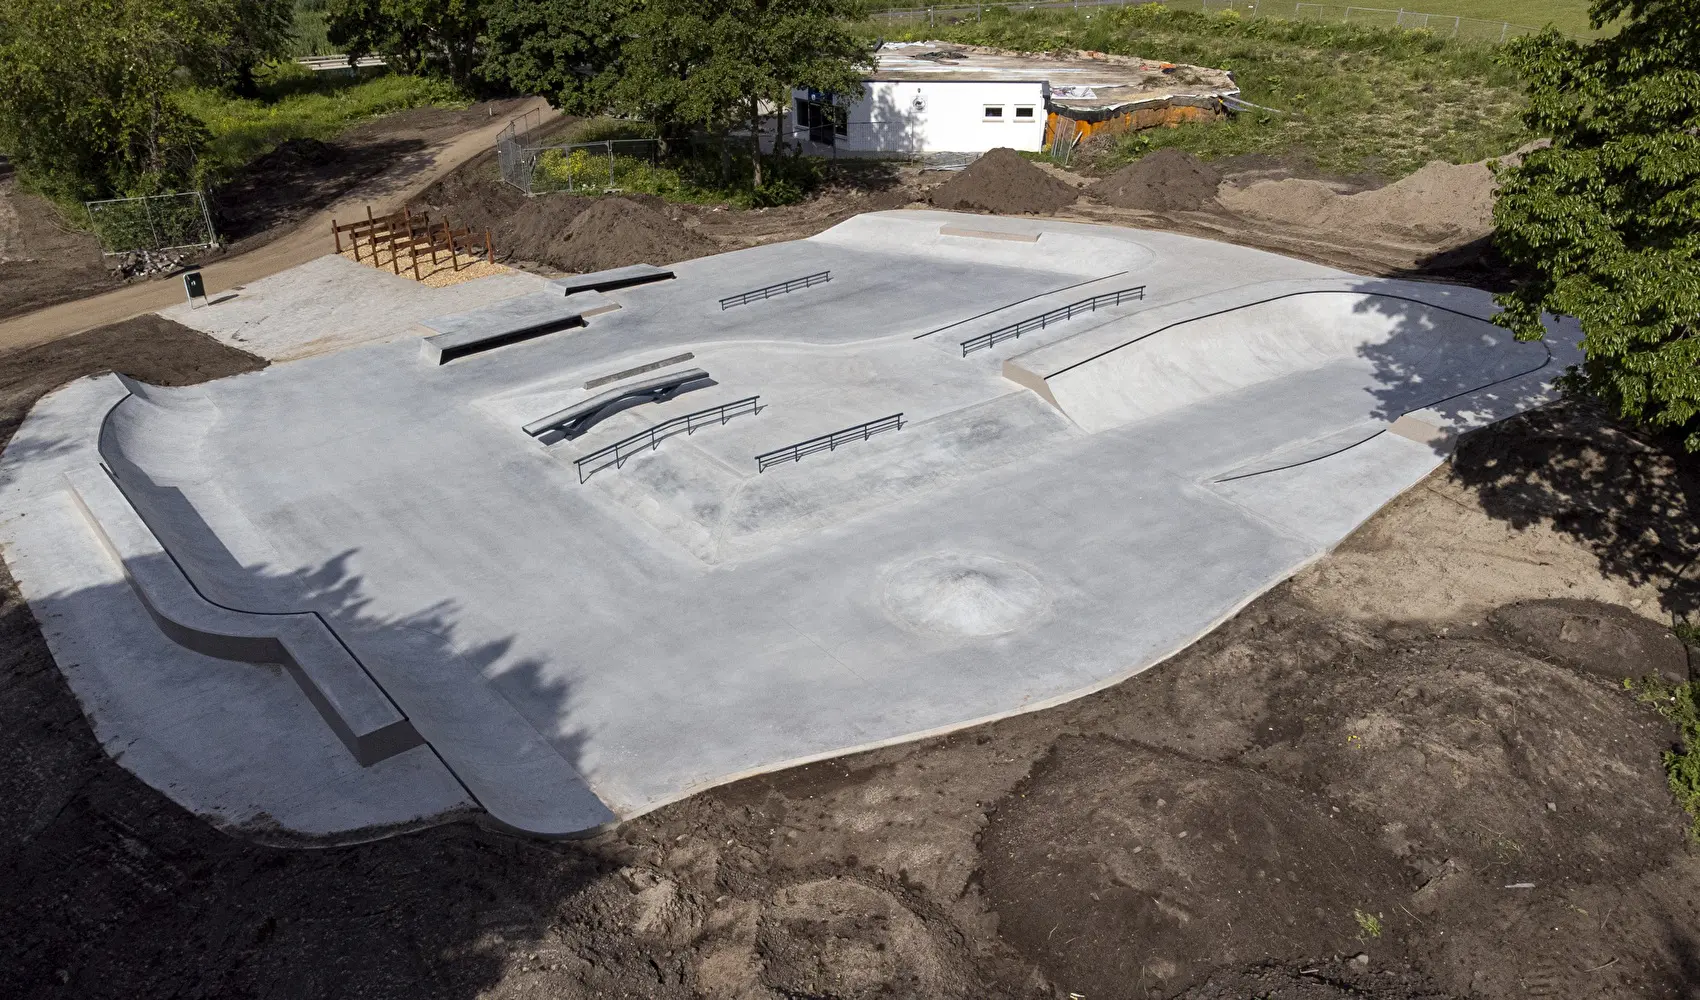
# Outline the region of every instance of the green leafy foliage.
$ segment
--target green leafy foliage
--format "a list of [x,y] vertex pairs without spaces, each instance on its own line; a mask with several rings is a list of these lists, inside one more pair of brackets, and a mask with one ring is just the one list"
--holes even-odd
[[851,30],[850,21],[861,12],[854,0],[483,0],[488,22],[483,73],[520,90],[545,94],[558,108],[579,113],[612,110],[648,123],[651,135],[668,141],[691,129],[724,135],[735,128],[748,133],[749,186],[766,199],[790,200],[803,187],[792,177],[777,185],[765,185],[771,168],[755,136],[789,104],[793,87],[804,86],[830,93],[861,93],[861,71],[871,65],[872,41]]
[[83,199],[144,193],[191,185],[199,178],[200,155],[209,137],[208,129],[176,99],[185,74],[205,85],[253,89],[255,64],[286,49],[293,10],[289,0],[13,0],[0,6],[0,143],[39,189],[61,199]]
[[484,0],[328,0],[324,16],[329,41],[351,55],[380,54],[392,68],[405,73],[445,76],[462,88],[472,83],[479,60],[479,39],[485,27]]
[[243,99],[214,88],[188,88],[175,94],[176,103],[200,123],[207,133],[199,165],[200,179],[214,184],[236,168],[291,138],[331,139],[352,123],[411,108],[429,106],[449,107],[464,106],[467,99],[446,80],[386,73],[360,82],[341,75],[325,76],[287,63],[274,70],[261,72],[257,97]]
[[1552,147],[1531,152],[1519,166],[1502,174],[1495,214],[1497,247],[1528,276],[1502,302],[1501,323],[1527,339],[1540,338],[1542,311],[1576,317],[1582,324],[1584,361],[1568,377],[1569,389],[1605,400],[1624,419],[1655,428],[1681,431],[1690,450],[1700,450],[1700,75],[1700,0],[1600,0],[1591,10],[1597,26],[1624,19],[1617,33],[1584,43],[1548,31],[1508,46],[1508,59],[1529,81],[1528,127],[1552,138]]
[[173,101],[174,77],[182,52],[179,40],[202,30],[192,7],[174,0],[15,0],[0,6],[0,144],[38,186],[55,196],[79,199],[138,193],[184,183],[192,176],[206,130]]
[[1700,841],[1700,689],[1700,683],[1671,684],[1655,679],[1648,679],[1636,685],[1626,681],[1642,701],[1652,706],[1678,729],[1679,739],[1677,747],[1663,753],[1663,763],[1671,790],[1678,803],[1692,818],[1690,834],[1696,841]]
[[1038,10],[1014,13],[988,9],[981,21],[903,30],[901,37],[913,40],[941,36],[947,40],[1029,51],[1084,49],[1232,70],[1246,100],[1277,111],[1252,110],[1228,120],[1130,133],[1103,157],[1106,169],[1161,147],[1177,147],[1207,158],[1259,153],[1310,160],[1323,171],[1338,174],[1371,173],[1393,180],[1431,161],[1468,162],[1502,154],[1530,138],[1519,118],[1523,103],[1516,71],[1499,63],[1487,45],[1451,41],[1422,31],[1391,30],[1322,21],[1227,17],[1146,5],[1083,12]]
[[484,0],[487,48],[480,71],[490,80],[504,82],[518,92],[544,95],[555,107],[572,114],[594,114],[606,109],[609,90],[620,75],[620,53],[627,40],[626,19],[633,9],[633,0]]

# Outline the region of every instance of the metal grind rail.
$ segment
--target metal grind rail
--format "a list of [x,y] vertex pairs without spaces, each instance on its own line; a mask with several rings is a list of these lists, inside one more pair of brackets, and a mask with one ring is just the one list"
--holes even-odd
[[970,339],[960,343],[963,358],[975,351],[989,348],[1002,341],[1018,338],[1024,333],[1045,328],[1051,323],[1063,321],[1087,312],[1092,312],[1102,306],[1110,306],[1143,299],[1146,286],[1142,285],[1098,295],[1066,305]]
[[838,444],[856,440],[867,440],[874,434],[882,431],[902,428],[904,415],[900,412],[814,438],[786,447],[755,456],[759,473],[774,465],[800,460],[804,455],[824,450],[835,450]]
[[[574,461],[582,484],[596,472],[611,465],[617,468],[634,453],[644,449],[655,450],[663,439],[682,428],[685,434],[693,433],[695,429],[714,422],[724,425],[732,417],[746,413],[757,414],[763,408],[758,404],[759,396],[753,396],[718,406],[682,415],[655,425],[580,458]],[[612,461],[586,469],[595,463],[611,457]]]
[[830,280],[830,271],[823,271],[756,289],[743,293],[719,299],[720,306],[723,311],[734,306],[767,299],[779,295],[825,283]]

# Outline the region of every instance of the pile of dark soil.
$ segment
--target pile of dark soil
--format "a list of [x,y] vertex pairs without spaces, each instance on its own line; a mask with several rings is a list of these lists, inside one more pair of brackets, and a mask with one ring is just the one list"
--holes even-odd
[[571,220],[541,259],[566,271],[589,272],[641,263],[666,264],[716,253],[720,248],[654,208],[624,197],[606,197],[592,200],[591,204]]
[[998,148],[987,152],[956,176],[931,192],[930,199],[936,207],[949,210],[979,211],[997,214],[1047,214],[1061,210],[1074,202],[1080,193],[1072,185],[1046,172],[1008,148]]
[[1160,149],[1100,180],[1089,189],[1090,195],[1113,207],[1150,211],[1195,211],[1213,203],[1221,176],[1217,169],[1180,150]]

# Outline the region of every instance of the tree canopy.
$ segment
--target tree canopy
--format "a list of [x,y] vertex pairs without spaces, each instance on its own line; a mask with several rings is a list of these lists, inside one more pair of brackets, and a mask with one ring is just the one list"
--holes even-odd
[[483,73],[518,90],[544,94],[560,109],[581,113],[609,111],[648,122],[659,137],[687,128],[723,134],[738,128],[749,135],[753,184],[762,186],[762,155],[755,136],[789,104],[792,87],[804,86],[831,93],[860,94],[862,69],[871,63],[871,44],[849,31],[848,22],[859,10],[857,0],[483,0],[488,22]]
[[290,0],[10,0],[0,6],[0,146],[45,190],[61,196],[82,199],[174,188],[192,184],[207,132],[173,100],[182,72],[203,83],[240,85],[251,81],[252,65],[284,50],[293,9]]
[[380,55],[396,70],[413,73],[441,73],[462,87],[471,82],[478,67],[481,36],[485,27],[485,0],[329,0],[325,13],[328,40],[350,56]]
[[1542,311],[1578,318],[1584,331],[1584,362],[1568,376],[1568,388],[1606,400],[1622,418],[1652,427],[1683,432],[1689,450],[1700,450],[1700,0],[1597,0],[1590,12],[1596,28],[1621,19],[1617,33],[1582,43],[1550,30],[1511,44],[1506,57],[1527,77],[1529,127],[1551,138],[1551,147],[1529,152],[1519,165],[1502,173],[1495,210],[1496,246],[1524,274],[1512,293],[1499,297],[1504,310],[1498,321],[1526,339],[1540,338]]

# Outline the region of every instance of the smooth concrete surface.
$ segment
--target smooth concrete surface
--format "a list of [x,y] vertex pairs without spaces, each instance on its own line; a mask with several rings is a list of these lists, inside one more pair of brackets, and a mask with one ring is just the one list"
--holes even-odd
[[437,289],[336,255],[327,255],[239,287],[229,299],[219,294],[212,305],[179,304],[160,311],[167,318],[273,361],[296,359],[340,350],[351,345],[417,337],[416,326],[423,320],[550,290],[548,279],[518,271]]
[[213,604],[197,593],[103,468],[84,468],[65,474],[73,499],[107,554],[121,567],[140,600],[163,633],[183,647],[220,659],[284,666],[325,721],[360,763],[370,765],[417,746],[422,742],[414,728],[315,614],[251,614]]
[[[251,611],[320,615],[493,821],[549,836],[593,828],[743,775],[958,727],[1078,697],[1161,661],[1322,552],[1442,461],[1452,434],[1550,398],[1548,381],[1576,356],[1574,325],[1555,325],[1547,345],[1515,344],[1484,323],[1492,303],[1468,290],[1368,278],[1252,250],[1168,234],[1031,219],[895,211],[858,217],[815,237],[676,264],[674,279],[602,293],[622,306],[581,328],[423,367],[411,341],[374,342],[186,390],[154,390],[102,439],[97,428],[115,399],[61,394],[43,402],[0,463],[6,554],[89,548],[87,525],[19,514],[64,504],[63,465],[105,461],[148,526],[208,600]],[[539,415],[592,400],[586,381],[687,350],[715,383],[681,398],[612,415],[575,440],[543,444],[522,429]],[[764,415],[671,441],[579,484],[572,460],[670,416],[760,394]],[[1147,298],[1078,317],[963,359],[959,340],[1129,281],[1147,285]],[[899,410],[905,429],[757,475],[753,455]],[[85,707],[141,744],[151,742],[149,688],[138,684]],[[796,274],[831,269],[831,284],[722,313],[720,297]],[[45,561],[19,577],[33,605],[77,590]],[[427,810],[440,801],[417,778],[392,794]],[[947,227],[1023,238],[962,237]],[[243,666],[197,661],[207,673]],[[181,781],[210,769],[185,763]]]

